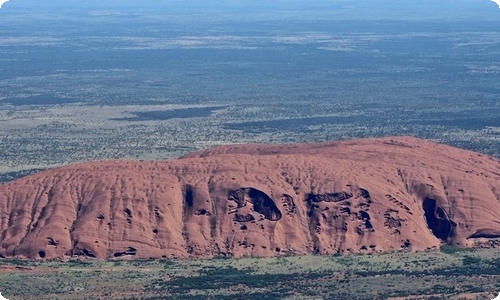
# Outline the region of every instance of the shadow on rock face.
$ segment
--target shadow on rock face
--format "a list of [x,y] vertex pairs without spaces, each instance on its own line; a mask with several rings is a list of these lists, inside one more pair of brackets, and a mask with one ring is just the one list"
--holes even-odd
[[193,199],[193,186],[189,185],[185,185],[184,188],[183,193],[185,205],[190,208],[193,207],[194,200]]
[[126,250],[122,252],[118,252],[114,253],[114,257],[115,257],[128,256],[126,255],[132,256],[136,255],[137,250],[135,248],[131,247],[127,247],[127,249]]
[[313,194],[311,193],[306,196],[306,201],[311,202],[316,202],[314,203],[321,202],[339,202],[353,197],[353,195],[354,194],[343,191],[341,192],[330,193],[322,194]]
[[273,221],[277,221],[281,219],[282,215],[281,211],[278,208],[273,200],[265,193],[259,190],[252,188],[241,188],[235,191],[230,192],[228,199],[233,201],[237,203],[239,208],[245,206],[247,202],[253,204],[253,210],[258,213],[264,215],[264,218]]
[[456,225],[456,223],[449,219],[445,211],[440,207],[436,205],[436,200],[426,197],[423,202],[424,215],[428,226],[436,237],[444,241],[454,236],[454,232]]
[[476,231],[475,233],[468,237],[468,239],[475,238],[486,238],[493,239],[500,238],[500,230],[485,228],[484,228]]

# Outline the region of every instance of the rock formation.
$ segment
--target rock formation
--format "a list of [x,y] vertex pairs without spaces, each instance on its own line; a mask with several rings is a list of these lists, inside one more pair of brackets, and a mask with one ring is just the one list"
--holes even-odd
[[53,169],[19,179],[0,186],[0,255],[4,257],[57,258],[76,256],[103,258],[190,258],[223,256],[271,256],[287,254],[323,254],[433,249],[444,243],[469,246],[500,237],[500,161],[484,155],[409,137],[389,137],[385,138],[304,144],[276,145],[235,145],[218,147],[194,153],[175,160],[147,162],[129,161],[109,161],[82,163]]

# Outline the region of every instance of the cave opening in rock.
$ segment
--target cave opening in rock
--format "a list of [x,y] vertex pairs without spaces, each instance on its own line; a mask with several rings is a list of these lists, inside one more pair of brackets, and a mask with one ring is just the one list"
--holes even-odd
[[[242,188],[230,192],[227,199],[237,203],[239,208],[246,206],[247,202],[253,205],[253,210],[258,213],[263,215],[265,219],[273,221],[277,221],[282,218],[282,214],[276,205],[274,200],[262,191],[252,188]],[[254,220],[253,216],[251,220],[246,219],[241,221],[250,221]],[[234,221],[239,221],[238,216],[236,216]]]
[[272,199],[268,195],[263,192],[256,189],[250,188],[248,194],[253,203],[254,209],[255,211],[264,215],[267,220],[276,221],[280,220],[282,216],[281,211],[277,207]]
[[369,212],[363,211],[358,212],[360,213],[360,218],[363,220],[370,220],[370,215],[367,213]]
[[96,258],[96,256],[89,250],[84,248],[82,251],[83,255],[89,257]]
[[426,197],[423,202],[422,206],[424,211],[424,215],[429,228],[436,237],[442,240],[446,240],[454,235],[455,223],[449,219],[445,211],[440,207],[436,205],[436,200],[428,197]]
[[129,208],[125,208],[124,210],[124,214],[125,214],[127,218],[132,218],[132,213],[130,209]]

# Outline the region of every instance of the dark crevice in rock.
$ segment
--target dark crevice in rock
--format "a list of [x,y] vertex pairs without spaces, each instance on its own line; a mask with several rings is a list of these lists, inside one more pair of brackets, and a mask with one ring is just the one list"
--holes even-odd
[[211,216],[211,213],[205,209],[200,209],[196,211],[195,214],[196,215],[202,215]]
[[132,247],[128,247],[124,252],[118,252],[114,253],[114,257],[118,257],[125,256],[129,255],[132,256],[136,255],[136,249]]
[[84,248],[84,249],[81,250],[82,254],[85,256],[95,258],[96,256],[89,250]]
[[454,232],[456,223],[449,219],[445,211],[440,207],[436,205],[436,200],[426,197],[423,202],[424,215],[428,226],[436,237],[444,241],[454,236]]
[[368,212],[364,211],[360,211],[360,218],[363,220],[370,220],[370,214],[369,216]]
[[360,187],[357,197],[361,197],[366,199],[370,199],[371,200],[369,191],[365,189],[361,188]]
[[[193,214],[194,198],[194,187],[191,185],[187,184],[183,186],[183,192],[182,190],[183,195],[182,216],[183,225],[182,230],[182,235],[185,245],[189,245],[189,237],[188,230],[186,225],[188,220],[190,219]],[[189,252],[189,247],[188,248],[188,254]]]
[[351,209],[347,207],[342,208],[340,209],[340,213],[350,215],[351,213]]
[[234,219],[234,221],[239,222],[247,222],[255,220],[255,218],[254,216],[249,214],[243,215],[239,214],[235,214]]
[[192,207],[194,202],[193,195],[193,187],[190,185],[185,185],[183,193],[184,194],[184,198],[186,206],[190,208],[191,207]]
[[38,255],[40,258],[45,258],[46,254],[44,251],[40,251],[39,250]]
[[407,206],[401,201],[397,199],[391,195],[390,194],[386,194],[385,197],[391,202],[395,204],[400,208],[405,210],[408,214],[412,215],[413,214],[408,206]]
[[125,214],[127,218],[131,218],[132,216],[131,210],[127,208],[125,209],[124,210],[124,214]]
[[368,220],[366,220],[365,223],[365,227],[368,229],[373,229],[373,227],[372,223]]
[[47,237],[48,243],[48,245],[52,246],[57,247],[59,243],[60,242],[55,240],[51,237]]
[[160,214],[159,209],[158,207],[155,207],[154,210],[155,219],[159,219],[160,218]]
[[480,229],[478,230],[473,234],[468,237],[468,239],[473,238],[490,238],[488,239],[500,238],[500,230],[490,229],[483,228],[485,229]]
[[321,194],[307,194],[306,201],[311,202],[337,202],[345,200],[353,197],[353,194],[351,193],[346,192],[342,191],[342,192],[329,193]]

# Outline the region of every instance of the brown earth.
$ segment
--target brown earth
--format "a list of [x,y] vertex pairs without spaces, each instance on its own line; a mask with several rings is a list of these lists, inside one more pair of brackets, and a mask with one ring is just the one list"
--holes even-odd
[[129,161],[111,161],[83,163],[53,169],[0,185],[0,255],[5,257],[54,258],[81,256],[104,258],[174,258],[226,256],[272,256],[286,254],[325,254],[398,250],[422,250],[435,248],[444,243],[470,246],[500,237],[500,161],[484,155],[410,137],[382,138],[308,144],[276,145],[237,145],[217,147],[191,154],[176,160],[147,162]]

